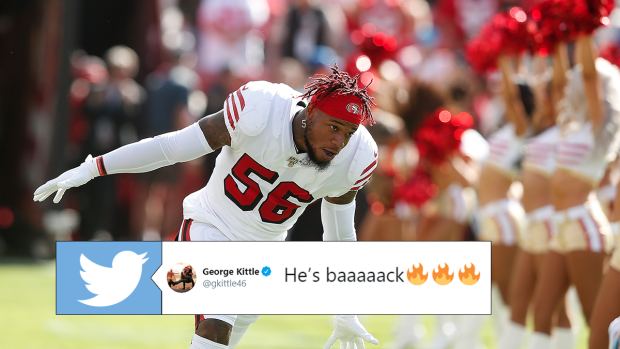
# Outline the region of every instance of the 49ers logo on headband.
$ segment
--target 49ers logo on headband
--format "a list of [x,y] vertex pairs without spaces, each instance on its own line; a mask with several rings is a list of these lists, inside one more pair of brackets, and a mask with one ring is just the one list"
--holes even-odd
[[349,103],[346,107],[347,111],[356,115],[360,115],[362,114],[362,110],[359,105],[358,105],[354,103]]
[[361,99],[352,95],[330,94],[318,100],[317,99],[315,94],[311,101],[316,108],[331,116],[359,125],[361,123],[363,112]]

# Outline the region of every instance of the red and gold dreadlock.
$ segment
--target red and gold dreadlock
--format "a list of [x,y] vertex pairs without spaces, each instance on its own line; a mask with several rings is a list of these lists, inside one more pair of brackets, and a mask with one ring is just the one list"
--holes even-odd
[[[339,71],[337,63],[332,68],[332,74],[329,76],[321,74],[317,74],[309,79],[313,80],[304,86],[307,91],[300,97],[312,100],[309,108],[309,112],[327,97],[332,98],[340,96],[345,96],[349,98],[354,97],[360,100],[362,105],[359,113],[360,123],[364,124],[368,122],[371,125],[375,124],[372,114],[371,108],[377,105],[373,102],[374,98],[368,95],[367,89],[372,82],[360,89],[358,86],[359,73],[354,77],[350,77],[348,73]],[[331,115],[337,117],[336,115]]]

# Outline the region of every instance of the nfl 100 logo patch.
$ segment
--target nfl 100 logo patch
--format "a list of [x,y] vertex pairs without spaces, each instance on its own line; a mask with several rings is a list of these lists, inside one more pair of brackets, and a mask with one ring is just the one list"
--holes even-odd
[[299,161],[298,159],[292,156],[287,159],[288,163],[288,167],[294,167]]

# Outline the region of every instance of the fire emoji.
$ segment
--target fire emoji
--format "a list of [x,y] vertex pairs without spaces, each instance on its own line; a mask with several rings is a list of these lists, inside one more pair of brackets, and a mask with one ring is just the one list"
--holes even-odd
[[464,272],[463,272],[459,270],[459,277],[462,283],[466,285],[473,285],[477,283],[479,281],[480,277],[480,271],[476,276],[475,273],[476,271],[474,263],[470,263],[472,267],[468,268],[465,264],[464,268]]
[[446,285],[450,284],[454,277],[454,273],[450,274],[449,273],[449,267],[448,265],[444,263],[445,267],[442,268],[439,264],[438,267],[438,272],[433,271],[433,278],[437,284],[442,285]]
[[411,273],[408,269],[407,272],[407,278],[411,284],[416,285],[421,285],[425,283],[428,277],[428,272],[425,274],[423,274],[423,267],[420,263],[418,268],[415,267],[415,263],[411,266],[413,271]]

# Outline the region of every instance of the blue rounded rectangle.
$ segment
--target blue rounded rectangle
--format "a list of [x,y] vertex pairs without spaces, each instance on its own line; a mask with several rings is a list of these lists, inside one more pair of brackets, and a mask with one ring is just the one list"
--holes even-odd
[[161,291],[150,278],[161,265],[162,255],[162,242],[57,242],[56,273],[56,314],[161,314]]

